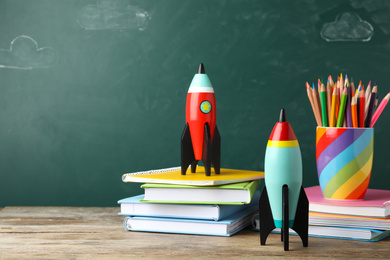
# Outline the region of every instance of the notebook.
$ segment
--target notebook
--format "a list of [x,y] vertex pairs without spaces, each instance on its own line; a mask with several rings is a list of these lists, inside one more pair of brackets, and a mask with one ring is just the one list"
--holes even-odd
[[257,205],[260,195],[260,191],[257,191],[250,204],[236,205],[199,204],[171,204],[149,203],[143,203],[140,201],[144,198],[144,194],[123,199],[118,201],[121,208],[119,215],[138,216],[158,217],[175,218],[200,219],[220,220],[245,209],[249,207],[253,207]]
[[190,234],[201,235],[224,236],[231,236],[251,224],[252,217],[258,211],[258,207],[251,207],[232,215],[224,220],[217,221],[209,220],[175,219],[171,218],[134,217],[126,217],[124,220],[124,226],[125,230],[132,231],[157,232],[168,233]]
[[356,216],[348,215],[334,214],[315,212],[310,211],[309,214],[309,225],[333,226],[350,227],[371,229],[390,230],[390,217],[382,218],[372,217]]
[[328,213],[336,214],[355,215],[361,216],[380,217],[386,217],[390,215],[390,190],[368,189],[365,196],[363,200],[338,200],[324,199],[320,186],[313,186],[305,189],[309,202],[309,211]]
[[[328,238],[343,239],[364,241],[373,242],[381,240],[389,236],[390,234],[390,230],[381,230],[358,228],[343,227],[323,226],[309,225],[308,234],[311,237],[319,237]],[[255,214],[253,224],[253,229],[259,231],[259,219]],[[282,231],[276,227],[272,233],[279,233]],[[297,235],[295,231],[291,229],[289,229],[290,234]]]
[[195,173],[191,173],[190,167],[187,171],[185,175],[181,175],[181,167],[177,167],[162,169],[139,172],[131,173],[127,173],[122,176],[123,182],[152,183],[178,184],[185,185],[207,186],[220,185],[239,182],[249,181],[264,178],[264,172],[260,171],[237,170],[221,168],[220,170],[220,174],[215,174],[213,170],[211,176],[205,176],[204,166],[198,166]]
[[194,186],[184,185],[164,184],[148,183],[141,186],[145,191],[145,196],[142,202],[162,203],[201,204],[247,204],[251,202],[253,196],[258,189],[261,180],[255,180],[255,181],[235,183],[216,186]]

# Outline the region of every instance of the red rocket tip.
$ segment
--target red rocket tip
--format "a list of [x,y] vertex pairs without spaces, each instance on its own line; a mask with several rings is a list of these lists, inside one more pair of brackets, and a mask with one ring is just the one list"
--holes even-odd
[[297,140],[296,136],[291,126],[287,121],[287,118],[285,109],[281,109],[279,118],[279,122],[276,123],[270,136],[269,140],[278,141],[288,141]]
[[288,122],[284,122],[280,123],[278,121],[274,127],[269,139],[269,140],[278,141],[290,141],[297,140],[297,138],[291,126]]
[[200,63],[198,70],[198,74],[205,74],[205,69],[203,63]]

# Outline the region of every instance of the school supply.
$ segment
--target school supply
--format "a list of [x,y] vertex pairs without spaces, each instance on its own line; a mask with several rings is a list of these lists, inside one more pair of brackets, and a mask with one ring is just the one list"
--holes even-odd
[[305,83],[309,100],[318,126],[331,127],[353,127],[366,128],[373,127],[390,99],[390,92],[384,97],[376,110],[375,111],[378,87],[376,84],[371,89],[371,80],[365,90],[361,82],[355,93],[355,89],[352,79],[350,84],[347,75],[344,82],[342,74],[338,78],[337,82],[333,82],[332,77],[328,77],[327,87],[325,88],[324,84],[320,84],[320,79],[318,85],[318,91],[316,91],[314,83],[313,83],[311,88],[308,82]]
[[335,214],[315,212],[309,212],[309,225],[332,226],[341,227],[362,228],[369,229],[386,230],[390,230],[390,217],[383,218],[375,217],[355,216],[349,215]]
[[211,176],[205,176],[205,170],[203,166],[197,166],[196,173],[192,173],[190,168],[187,169],[186,175],[181,175],[181,167],[176,167],[132,173],[127,173],[122,176],[123,182],[152,183],[178,184],[181,185],[210,186],[249,181],[260,179],[264,178],[264,172],[258,171],[239,170],[220,168],[220,174],[211,173]]
[[144,194],[123,199],[118,201],[121,208],[119,215],[136,216],[161,217],[170,218],[202,219],[215,220],[220,220],[247,208],[256,206],[260,195],[258,190],[253,197],[250,204],[234,205],[201,204],[171,204],[149,203],[143,203]]
[[196,186],[184,185],[164,184],[148,183],[141,186],[145,191],[145,196],[142,202],[157,203],[193,204],[228,204],[232,205],[247,204],[251,202],[252,198],[259,186],[261,180],[257,180],[249,182],[244,182],[215,186]]
[[223,220],[218,221],[210,220],[180,219],[168,218],[137,217],[126,217],[124,220],[124,229],[131,231],[160,232],[165,233],[193,234],[200,235],[230,236],[250,225],[254,214],[256,214],[258,207],[254,207],[252,208],[248,208],[233,215]]
[[372,128],[374,126],[377,120],[383,111],[389,101],[390,97],[390,91],[381,102],[377,109],[373,115],[371,125]]
[[320,186],[314,186],[312,187],[305,188],[306,193],[309,200],[309,210],[313,212],[317,212],[337,214],[352,215],[371,217],[380,217],[384,218],[390,216],[390,190],[367,189],[364,199],[360,200],[337,200],[325,199],[322,193]]
[[359,200],[363,199],[367,190],[371,176],[374,150],[374,128],[362,128],[340,127],[336,128],[324,127],[316,127],[316,161],[319,183],[322,189],[322,196],[329,199],[350,200]]
[[[343,239],[356,240],[360,241],[375,242],[383,239],[390,236],[390,230],[382,230],[359,228],[343,227],[323,226],[309,225],[308,233],[310,237],[319,237],[326,238]],[[259,231],[259,227],[260,225],[259,220],[256,216],[252,224],[254,230]],[[297,235],[297,233],[293,230],[289,228],[289,233],[293,235]],[[280,233],[282,229],[276,228],[272,233]]]

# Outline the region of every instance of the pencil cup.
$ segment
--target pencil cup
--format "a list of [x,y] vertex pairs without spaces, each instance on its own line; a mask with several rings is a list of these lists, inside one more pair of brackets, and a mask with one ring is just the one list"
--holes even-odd
[[363,199],[368,187],[371,174],[373,159],[373,152],[374,132],[374,128],[347,128],[325,127],[317,127],[316,132],[316,162],[319,181],[324,197],[328,199],[349,200],[359,200]]

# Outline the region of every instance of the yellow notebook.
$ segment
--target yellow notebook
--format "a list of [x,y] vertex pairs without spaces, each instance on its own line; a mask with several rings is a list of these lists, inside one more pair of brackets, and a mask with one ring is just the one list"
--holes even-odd
[[203,166],[198,166],[195,174],[191,172],[190,168],[187,169],[186,175],[181,175],[181,167],[177,167],[133,173],[124,174],[122,177],[123,182],[150,183],[181,184],[179,185],[209,186],[220,185],[255,180],[264,178],[264,172],[260,171],[254,171],[230,169],[220,168],[220,174],[215,174],[212,167],[212,171],[211,176],[206,176],[205,171]]

